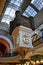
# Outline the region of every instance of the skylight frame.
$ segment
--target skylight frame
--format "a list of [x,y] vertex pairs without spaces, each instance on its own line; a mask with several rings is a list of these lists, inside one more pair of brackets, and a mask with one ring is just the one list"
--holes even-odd
[[40,0],[32,0],[31,3],[40,11],[43,7],[42,1]]
[[28,17],[26,14],[27,12],[28,14],[28,15],[33,17],[38,13],[30,6],[28,6],[24,12],[23,14],[24,16],[24,14]]

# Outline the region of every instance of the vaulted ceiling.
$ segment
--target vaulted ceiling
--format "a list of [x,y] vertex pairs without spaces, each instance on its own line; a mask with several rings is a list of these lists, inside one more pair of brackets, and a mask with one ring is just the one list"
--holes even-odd
[[[38,13],[40,13],[41,12],[41,9],[43,11],[43,5],[41,0],[0,0],[0,2],[1,4],[0,4],[0,19],[1,19],[1,22],[5,22],[6,21],[6,23],[8,23],[9,24],[10,21],[13,21],[15,17],[15,13],[17,10],[20,10],[23,16],[28,17],[29,18],[31,16],[34,17],[34,19],[36,19],[36,16],[38,18]],[[36,24],[36,20],[35,20],[35,24]],[[37,25],[35,25],[37,27]],[[40,24],[40,23],[37,23]],[[43,22],[41,24],[42,24]],[[42,13],[43,14],[43,13]],[[42,20],[41,20],[42,21]]]
[[0,0],[0,22],[4,22],[8,24],[11,23],[9,22],[14,20],[16,15],[15,14],[16,11],[19,10],[21,11],[22,15],[28,18],[31,16],[34,18],[35,29],[41,25],[42,23],[43,25],[43,5],[41,1],[41,0],[36,1],[38,0]]

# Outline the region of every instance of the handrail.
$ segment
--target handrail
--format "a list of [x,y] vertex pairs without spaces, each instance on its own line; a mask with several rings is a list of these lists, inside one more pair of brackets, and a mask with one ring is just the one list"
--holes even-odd
[[20,54],[18,53],[20,52],[16,51],[11,53],[6,53],[5,57],[11,57],[18,56]]
[[34,43],[43,38],[43,37],[41,37],[39,38],[32,42]]
[[32,42],[34,47],[35,46],[36,46],[42,43],[43,43],[43,36],[39,38]]
[[4,63],[2,62],[7,63],[5,62],[10,63],[18,63],[22,58],[19,54],[18,56],[10,57],[4,57],[0,58],[0,63]]

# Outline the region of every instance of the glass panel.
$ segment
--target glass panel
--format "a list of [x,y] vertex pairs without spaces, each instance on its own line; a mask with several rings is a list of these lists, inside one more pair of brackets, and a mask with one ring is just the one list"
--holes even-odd
[[9,24],[10,21],[14,20],[15,16],[15,11],[18,10],[20,5],[22,4],[23,0],[10,0],[10,1],[5,11],[3,18],[2,17],[2,22],[7,22]]
[[42,1],[40,0],[32,0],[31,2],[36,8],[37,6],[37,9],[41,10],[43,8]]
[[11,13],[10,11],[9,16],[14,17],[15,17],[15,10],[13,9],[11,9]]
[[10,12],[11,10],[12,9],[7,7],[5,12],[4,15],[8,15]]
[[1,21],[2,22],[6,22],[8,25],[10,22],[11,21],[14,19],[12,17],[8,15],[4,15]]
[[24,14],[27,15],[28,18],[30,15],[34,17],[37,13],[31,6],[28,6],[24,13],[22,14],[26,13]]
[[17,0],[12,0],[9,2],[13,3]]
[[26,12],[24,12],[23,15],[27,17],[31,16]]
[[9,22],[13,20],[15,17],[15,10],[12,8],[7,7],[3,17],[2,20],[2,22],[5,22],[9,24]]
[[20,6],[22,4],[23,0],[11,0],[11,3],[16,4],[14,5]]
[[4,20],[3,18],[1,22],[4,22],[8,24],[10,23],[10,20],[4,18]]
[[4,15],[8,15],[12,17],[15,17],[15,10],[11,8],[9,8],[7,7],[5,12]]

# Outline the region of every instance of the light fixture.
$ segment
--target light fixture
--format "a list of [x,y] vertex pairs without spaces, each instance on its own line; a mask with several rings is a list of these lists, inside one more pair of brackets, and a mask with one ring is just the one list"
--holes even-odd
[[23,64],[26,65],[26,64],[27,63]]
[[35,61],[31,61],[31,64],[35,65]]
[[27,61],[26,64],[27,65],[29,65],[31,63]]
[[43,59],[41,59],[40,63],[43,63]]
[[40,61],[38,60],[37,59],[36,64],[40,64]]

